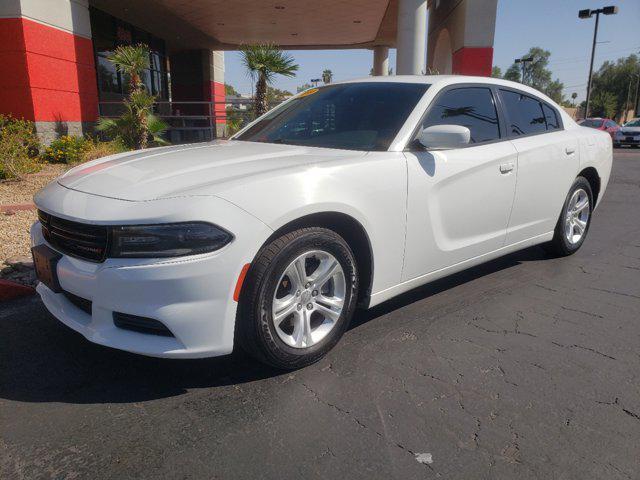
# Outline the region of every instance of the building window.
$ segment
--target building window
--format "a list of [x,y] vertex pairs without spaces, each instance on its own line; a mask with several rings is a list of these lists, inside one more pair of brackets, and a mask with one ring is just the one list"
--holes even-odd
[[142,80],[149,93],[156,95],[160,101],[169,99],[166,53],[164,41],[152,35],[95,8],[90,8],[91,23],[96,65],[99,100],[104,101],[120,101],[128,94],[128,78],[123,74],[117,71],[108,58],[117,46],[142,43],[148,45],[150,50],[150,68],[144,71],[142,75]]

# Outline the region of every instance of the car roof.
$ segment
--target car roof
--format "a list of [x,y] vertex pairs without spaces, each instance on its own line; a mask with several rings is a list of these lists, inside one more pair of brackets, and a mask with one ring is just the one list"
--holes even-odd
[[502,86],[519,90],[542,98],[554,104],[556,103],[541,92],[526,85],[516,82],[499,78],[479,76],[455,75],[390,75],[388,76],[372,76],[337,82],[334,84],[376,82],[389,83],[415,83],[428,84],[440,88],[448,85],[468,83],[478,83]]

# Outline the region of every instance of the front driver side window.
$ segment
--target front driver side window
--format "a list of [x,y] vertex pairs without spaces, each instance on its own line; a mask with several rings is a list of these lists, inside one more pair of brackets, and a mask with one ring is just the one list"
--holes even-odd
[[496,140],[500,139],[500,131],[496,108],[491,90],[487,88],[477,87],[466,87],[449,90],[438,96],[429,111],[422,124],[422,128],[443,124],[463,126],[469,128],[471,135],[470,143],[478,143]]

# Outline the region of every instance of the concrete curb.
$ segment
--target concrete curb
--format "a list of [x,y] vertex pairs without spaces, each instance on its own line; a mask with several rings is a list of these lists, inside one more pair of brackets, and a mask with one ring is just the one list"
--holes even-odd
[[4,205],[0,206],[0,213],[14,213],[18,211],[35,210],[36,206],[32,203],[25,203],[23,204]]
[[34,295],[36,292],[34,288],[19,284],[18,283],[3,279],[0,279],[0,302],[12,299],[21,297]]

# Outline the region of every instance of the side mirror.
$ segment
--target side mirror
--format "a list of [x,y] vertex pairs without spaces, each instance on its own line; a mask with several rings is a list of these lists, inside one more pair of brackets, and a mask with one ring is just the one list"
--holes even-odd
[[418,140],[425,148],[432,149],[445,149],[458,148],[463,146],[469,144],[471,136],[470,131],[467,127],[456,125],[436,125],[425,128],[418,134]]

